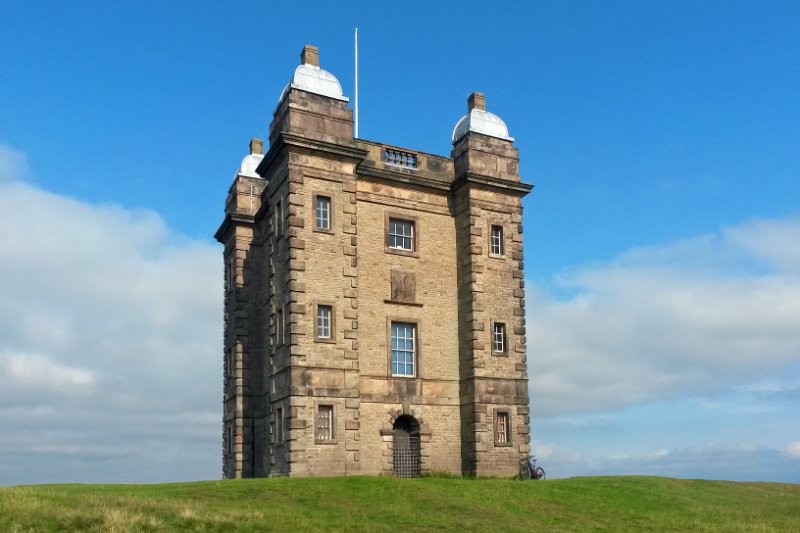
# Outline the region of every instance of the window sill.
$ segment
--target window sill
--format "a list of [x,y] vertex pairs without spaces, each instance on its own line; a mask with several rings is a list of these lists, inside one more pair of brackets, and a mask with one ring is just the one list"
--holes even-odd
[[422,303],[415,302],[411,302],[396,300],[385,299],[384,302],[388,304],[403,305],[418,307],[423,307]]
[[513,446],[513,443],[511,442],[499,442],[495,441],[495,447],[509,447]]
[[325,439],[321,440],[319,439],[315,439],[315,445],[335,445],[339,442],[335,439]]
[[331,235],[335,233],[333,229],[326,229],[318,228],[314,227],[313,230],[314,232],[319,233],[329,234]]
[[391,248],[385,245],[385,252],[391,254],[403,256],[419,258],[419,253],[415,250],[407,250],[395,248]]
[[336,341],[337,342],[335,338],[325,338],[315,337],[314,340],[315,343],[328,344],[336,344]]

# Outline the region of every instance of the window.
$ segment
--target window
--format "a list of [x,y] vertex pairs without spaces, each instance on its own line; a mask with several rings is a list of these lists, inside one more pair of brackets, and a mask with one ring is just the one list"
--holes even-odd
[[316,420],[316,440],[320,442],[331,442],[335,439],[334,428],[334,409],[332,405],[319,405],[318,408]]
[[493,325],[492,334],[492,351],[495,353],[506,353],[506,329],[504,323],[495,322]]
[[327,305],[317,304],[315,334],[315,340],[320,341],[330,341],[333,337],[333,309],[331,305]]
[[225,444],[225,449],[227,454],[233,453],[234,449],[234,445],[233,428],[229,426],[226,427]]
[[315,209],[315,229],[326,231],[331,229],[331,198],[326,196],[315,196],[315,201],[314,205]]
[[280,237],[283,233],[284,215],[283,202],[283,198],[280,198],[275,205],[275,216],[274,221],[275,235]]
[[490,247],[490,251],[491,255],[500,256],[504,255],[503,227],[499,225],[491,225]]
[[275,441],[277,445],[281,445],[285,436],[283,435],[284,429],[283,410],[280,406],[276,410],[275,419],[276,434],[275,435]]
[[278,309],[277,312],[276,325],[275,323],[276,332],[275,330],[276,344],[278,345],[282,345],[284,341],[284,336],[285,324],[284,317],[282,309]]
[[399,322],[391,322],[391,372],[393,376],[413,377],[415,374],[416,326],[415,324]]
[[227,278],[226,276],[227,290],[230,291],[234,289],[235,283],[235,277],[236,273],[235,266],[235,251],[228,257],[227,266]]
[[510,417],[508,411],[497,411],[495,414],[495,445],[500,446],[510,446],[511,444]]
[[414,251],[414,221],[389,218],[388,247],[391,249],[407,251]]
[[227,351],[226,356],[226,375],[230,377],[234,375],[235,365],[234,355],[234,350],[231,346]]

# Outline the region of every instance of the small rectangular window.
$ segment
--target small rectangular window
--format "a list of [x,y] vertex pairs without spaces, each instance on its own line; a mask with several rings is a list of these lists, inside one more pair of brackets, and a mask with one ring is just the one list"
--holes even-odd
[[389,221],[388,247],[392,249],[407,251],[414,251],[414,223],[413,221],[390,218]]
[[315,228],[319,230],[331,230],[331,198],[326,196],[316,196],[315,203]]
[[492,351],[495,353],[506,353],[506,329],[504,323],[495,322],[493,325],[492,336]]
[[504,251],[503,226],[497,225],[491,225],[491,232],[490,245],[491,255],[501,256],[504,255]]
[[225,445],[226,453],[229,454],[233,453],[234,449],[234,442],[233,429],[231,426],[227,426],[226,429],[225,441]]
[[391,372],[393,376],[413,377],[415,373],[416,333],[416,324],[397,322],[391,322]]
[[331,441],[335,438],[334,429],[334,409],[332,405],[319,405],[318,407],[316,423],[316,440],[324,442]]
[[504,411],[498,411],[495,415],[495,445],[509,445],[511,441],[510,422],[509,413]]
[[316,332],[316,336],[320,339],[331,339],[332,313],[332,307],[328,305],[317,305]]

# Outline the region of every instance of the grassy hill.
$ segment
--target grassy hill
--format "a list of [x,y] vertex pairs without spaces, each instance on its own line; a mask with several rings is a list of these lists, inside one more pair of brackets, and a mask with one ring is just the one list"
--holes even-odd
[[350,477],[340,478],[239,480],[149,485],[48,485],[0,488],[0,531],[290,531],[537,531],[800,531],[800,485],[765,483],[741,483],[644,477],[606,477],[537,481],[518,481],[491,479],[471,480],[432,478],[406,480],[387,478]]

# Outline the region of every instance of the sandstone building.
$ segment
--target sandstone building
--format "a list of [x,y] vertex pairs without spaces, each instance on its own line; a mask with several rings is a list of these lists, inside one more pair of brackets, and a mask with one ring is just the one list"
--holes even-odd
[[468,99],[468,113],[455,126],[449,158],[353,137],[353,116],[336,77],[319,67],[317,48],[306,45],[293,77],[281,95],[270,127],[268,151],[254,138],[228,193],[224,220],[215,236],[225,247],[223,477],[353,475],[415,476],[427,472],[511,476],[530,449],[524,312],[521,198],[532,189],[518,177],[518,153],[503,121],[485,110],[484,95],[475,92]]

